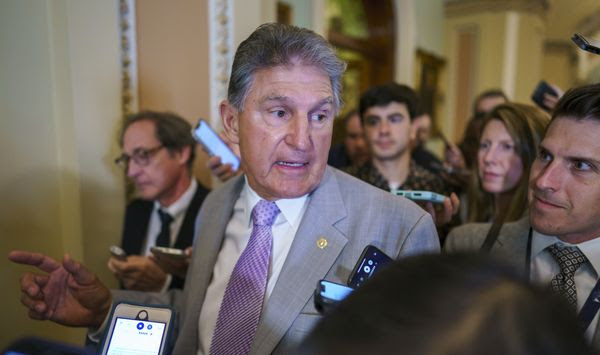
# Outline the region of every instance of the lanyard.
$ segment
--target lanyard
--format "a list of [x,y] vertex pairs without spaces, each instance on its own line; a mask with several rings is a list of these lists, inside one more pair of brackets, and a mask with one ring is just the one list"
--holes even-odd
[[[578,315],[578,319],[583,328],[583,331],[587,330],[590,324],[600,308],[600,279],[599,279],[590,293]],[[532,229],[530,226],[528,237],[526,256],[526,263],[525,267],[528,280],[530,279],[531,258],[532,240]]]
[[595,285],[583,306],[578,315],[578,319],[583,328],[584,332],[587,329],[600,308],[600,280],[598,280]]

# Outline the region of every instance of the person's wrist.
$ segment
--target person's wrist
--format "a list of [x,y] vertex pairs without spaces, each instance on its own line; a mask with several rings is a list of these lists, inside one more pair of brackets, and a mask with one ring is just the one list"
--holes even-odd
[[107,291],[108,295],[104,302],[103,301],[97,312],[94,312],[94,318],[92,323],[92,327],[97,329],[98,327],[99,329],[107,317],[110,311],[112,303],[112,296],[108,290]]

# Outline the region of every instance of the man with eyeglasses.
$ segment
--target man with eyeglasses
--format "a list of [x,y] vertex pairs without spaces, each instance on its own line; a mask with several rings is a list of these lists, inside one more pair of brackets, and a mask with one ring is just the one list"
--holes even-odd
[[150,248],[154,246],[170,247],[186,250],[190,253],[195,233],[195,222],[200,206],[208,191],[192,177],[192,166],[195,155],[195,142],[191,134],[191,125],[182,118],[172,113],[145,111],[127,117],[122,127],[120,141],[124,153],[114,161],[122,167],[135,186],[138,197],[127,206],[122,237],[122,247],[128,256],[125,260],[112,256],[107,265],[126,289],[145,291],[164,291],[169,288],[183,288],[184,279],[188,264],[186,260],[173,260],[152,254]]

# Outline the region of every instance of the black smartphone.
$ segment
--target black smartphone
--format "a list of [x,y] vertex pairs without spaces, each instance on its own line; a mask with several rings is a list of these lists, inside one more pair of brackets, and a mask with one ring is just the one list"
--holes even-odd
[[593,43],[586,39],[583,35],[576,33],[571,38],[574,43],[579,47],[584,50],[595,54],[600,55],[600,44],[593,42]]
[[372,245],[367,245],[363,251],[358,261],[350,275],[347,283],[349,287],[356,288],[362,285],[366,280],[370,278],[386,264],[394,260],[376,247]]
[[353,289],[344,285],[324,280],[320,280],[315,291],[314,298],[315,308],[322,314],[326,314],[332,310],[336,305],[351,293]]
[[537,105],[547,111],[551,111],[551,108],[547,106],[544,102],[545,94],[549,94],[553,96],[558,97],[558,93],[546,82],[543,80],[541,80],[536,87],[533,92],[531,98]]

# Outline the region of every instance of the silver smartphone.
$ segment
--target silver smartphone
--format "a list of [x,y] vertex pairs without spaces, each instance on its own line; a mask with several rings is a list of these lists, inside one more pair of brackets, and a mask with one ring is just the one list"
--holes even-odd
[[121,247],[114,245],[113,245],[109,247],[109,251],[113,257],[114,257],[120,260],[124,260],[127,258],[127,254],[126,253]]
[[110,318],[107,333],[102,348],[101,355],[126,354],[131,354],[148,355],[153,354],[157,355],[166,354],[168,350],[168,340],[169,333],[173,319],[173,313],[170,308],[153,306],[137,305],[125,303],[119,303],[114,308]]
[[422,190],[397,190],[393,189],[395,190],[391,190],[391,193],[400,196],[402,196],[415,201],[422,201],[436,203],[440,204],[444,202],[446,196],[434,192]]
[[184,250],[180,249],[164,247],[152,246],[150,250],[155,255],[159,254],[162,256],[164,256],[176,259],[185,259],[186,255]]
[[213,129],[209,126],[207,122],[202,119],[200,119],[197,126],[193,129],[192,133],[194,137],[205,149],[211,156],[220,156],[222,164],[230,164],[234,170],[238,171],[240,163],[239,159]]

